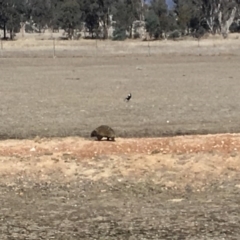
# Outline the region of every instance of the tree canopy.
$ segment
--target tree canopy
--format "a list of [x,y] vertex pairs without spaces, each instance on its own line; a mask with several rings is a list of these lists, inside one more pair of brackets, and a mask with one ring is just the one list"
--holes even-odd
[[108,29],[111,25],[115,29],[114,33],[115,39],[124,39],[127,37],[132,37],[133,27],[133,21],[139,21],[145,23],[146,30],[152,38],[156,39],[168,36],[172,32],[178,31],[180,35],[187,35],[200,36],[204,32],[209,32],[213,34],[222,34],[225,38],[230,31],[239,30],[240,28],[238,24],[240,0],[173,0],[173,5],[170,10],[165,0],[71,0],[0,0],[0,27],[3,31],[3,38],[7,37],[8,32],[12,40],[14,33],[18,32],[22,22],[33,22],[36,30],[40,32],[46,28],[61,28],[65,30],[70,38],[74,35],[74,31],[83,27],[89,32],[91,36],[104,39],[108,38]]

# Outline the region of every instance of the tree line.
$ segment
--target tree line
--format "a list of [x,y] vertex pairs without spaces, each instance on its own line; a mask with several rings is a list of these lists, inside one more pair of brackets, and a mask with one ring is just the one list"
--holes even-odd
[[12,40],[15,33],[19,31],[21,27],[24,27],[26,22],[31,22],[36,30],[40,32],[45,28],[51,28],[53,31],[61,28],[65,30],[69,38],[73,37],[75,31],[86,28],[92,38],[101,38],[105,39],[109,38],[108,33],[108,29],[110,25],[114,25],[113,39],[124,39],[128,37],[132,38],[133,22],[136,21],[143,23],[147,32],[152,39],[156,39],[170,37],[177,37],[185,35],[191,35],[197,37],[201,37],[205,32],[209,32],[213,34],[222,34],[224,38],[228,36],[229,31],[239,31],[239,12],[240,0],[174,0],[174,7],[169,10],[165,0],[20,0],[0,0],[0,27],[3,31],[3,38],[7,38],[8,31]]

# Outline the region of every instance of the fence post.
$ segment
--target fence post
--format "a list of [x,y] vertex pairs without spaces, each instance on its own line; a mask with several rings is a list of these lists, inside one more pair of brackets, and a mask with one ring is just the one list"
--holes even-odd
[[148,55],[149,57],[151,53],[150,52],[150,44],[148,40]]

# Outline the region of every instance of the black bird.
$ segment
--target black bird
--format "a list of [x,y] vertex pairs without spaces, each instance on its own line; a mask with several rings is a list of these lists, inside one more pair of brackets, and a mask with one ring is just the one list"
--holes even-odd
[[129,101],[130,100],[132,96],[130,92],[127,97],[126,96],[125,101]]

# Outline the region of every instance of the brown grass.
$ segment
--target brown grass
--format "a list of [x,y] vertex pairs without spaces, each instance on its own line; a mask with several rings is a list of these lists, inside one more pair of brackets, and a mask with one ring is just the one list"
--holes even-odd
[[[139,40],[114,41],[108,40],[109,41],[95,40],[85,40],[83,39],[70,41],[62,40],[58,40],[61,34],[56,33],[52,35],[55,40],[56,56],[68,58],[75,57],[94,57],[92,58],[107,56],[142,55],[146,56],[151,55],[157,55],[162,54],[167,55],[171,54],[176,55],[198,56],[199,55],[213,56],[224,55],[239,55],[239,51],[240,46],[239,39],[239,34],[230,34],[228,39],[223,39],[220,35],[210,36],[201,40],[199,44],[197,40],[193,38],[186,38],[176,41],[167,40],[161,41],[155,41],[147,42]],[[25,37],[18,36],[17,41],[3,41],[3,47],[2,56],[7,57],[53,57],[53,41],[50,33],[46,32],[45,34],[25,34]]]

